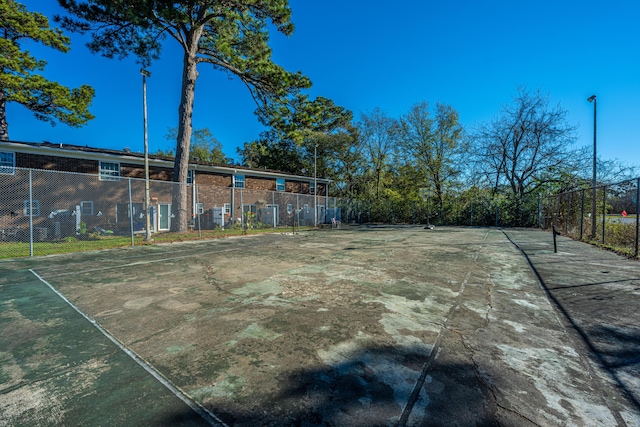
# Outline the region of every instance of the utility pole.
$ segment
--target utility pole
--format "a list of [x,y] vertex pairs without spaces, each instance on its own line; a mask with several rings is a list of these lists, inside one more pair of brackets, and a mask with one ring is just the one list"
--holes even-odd
[[145,214],[146,218],[145,233],[145,241],[152,241],[151,235],[150,200],[149,168],[148,147],[147,109],[146,86],[146,77],[150,77],[151,73],[145,69],[141,69],[143,88],[143,111],[144,133],[144,158],[145,180]]
[[591,235],[594,240],[596,236],[596,202],[597,192],[596,185],[597,187],[596,156],[596,124],[597,104],[596,95],[593,95],[588,98],[588,102],[593,102],[594,106],[594,118],[593,123],[594,127],[593,136],[593,165],[592,188],[592,210],[591,214],[592,220],[592,228]]

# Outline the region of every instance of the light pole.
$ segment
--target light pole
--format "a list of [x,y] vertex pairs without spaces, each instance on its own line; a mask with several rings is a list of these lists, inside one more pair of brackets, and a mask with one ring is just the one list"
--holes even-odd
[[317,227],[317,148],[318,144],[315,144],[314,151],[314,226]]
[[146,84],[146,78],[151,76],[151,73],[147,70],[141,69],[143,89],[143,111],[144,133],[144,158],[145,180],[145,214],[146,218],[145,233],[145,241],[152,241],[151,235],[150,202],[149,175],[148,143],[147,116]]
[[588,102],[593,102],[594,107],[593,134],[593,165],[592,188],[592,209],[591,213],[592,221],[592,226],[591,235],[594,240],[596,236],[596,197],[597,193],[596,188],[597,183],[596,154],[596,124],[597,104],[596,95],[593,95],[588,98]]

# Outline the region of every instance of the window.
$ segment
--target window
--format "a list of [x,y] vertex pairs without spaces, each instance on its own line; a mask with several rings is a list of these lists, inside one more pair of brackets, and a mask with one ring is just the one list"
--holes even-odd
[[81,201],[80,205],[81,211],[81,215],[84,216],[90,216],[94,214],[94,208],[93,201]]
[[245,176],[243,175],[234,175],[234,187],[237,188],[245,188]]
[[24,200],[23,205],[24,206],[23,210],[23,214],[26,216],[40,216],[40,201],[38,200],[32,200],[31,211],[30,208],[30,204],[29,200]]
[[310,194],[315,194],[315,182],[311,181],[313,182],[310,182]]
[[15,174],[15,153],[11,152],[0,152],[0,174],[6,174],[11,175]]
[[225,203],[224,206],[224,213],[227,214],[231,214],[231,204],[229,203]]
[[100,180],[111,181],[119,181],[120,177],[120,164],[118,163],[104,162],[100,161],[99,166],[99,172]]
[[194,183],[195,171],[193,170],[188,170],[187,179],[187,185],[192,184]]
[[285,179],[283,178],[277,178],[276,181],[276,191],[285,191]]
[[243,205],[243,213],[246,213],[250,212],[254,214],[258,213],[257,212],[257,206],[254,204],[247,204]]

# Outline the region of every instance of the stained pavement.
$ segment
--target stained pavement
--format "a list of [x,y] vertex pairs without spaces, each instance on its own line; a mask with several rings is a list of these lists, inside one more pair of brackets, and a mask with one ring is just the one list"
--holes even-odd
[[[186,293],[179,307],[172,293],[172,305],[161,293],[164,283],[156,278],[157,297],[135,295],[137,279],[121,285],[138,299],[106,298],[95,291],[108,287],[97,283],[85,297],[77,287],[55,280],[55,269],[68,262],[93,276],[102,256],[110,267],[137,256],[150,262],[155,255],[163,264],[183,246],[143,248],[130,251],[0,262],[0,425],[138,425],[207,424],[203,420],[30,273],[29,268],[51,273],[52,281],[80,307],[179,386],[228,425],[369,425],[640,426],[640,329],[640,263],[560,236],[555,254],[550,233],[533,230],[465,228],[438,228],[369,226],[308,233],[303,236],[272,235],[258,238],[263,248],[253,248],[269,263],[264,247],[279,248],[273,258],[314,250],[314,260],[304,267],[294,266],[295,255],[286,262],[272,262],[264,275],[238,280],[230,269],[215,270],[227,278],[214,285],[238,301],[202,327],[222,327],[225,316],[241,333],[225,338],[227,374],[184,380],[172,375],[174,361],[189,356],[195,361],[186,368],[203,372],[203,355],[223,357],[221,347],[199,342],[200,348],[166,344],[167,332],[150,330],[154,324],[132,314],[152,316],[189,305],[193,320],[204,312]],[[197,253],[222,247],[220,242],[194,244]],[[143,335],[119,331],[128,317]],[[222,263],[220,252],[206,258],[212,266]],[[276,319],[293,319],[287,325],[275,333]],[[154,301],[166,310],[154,312]],[[277,364],[280,350],[286,365]],[[185,271],[188,258],[179,258]],[[250,392],[264,389],[260,397]],[[251,249],[241,249],[251,258]],[[169,351],[164,356],[153,349]]]

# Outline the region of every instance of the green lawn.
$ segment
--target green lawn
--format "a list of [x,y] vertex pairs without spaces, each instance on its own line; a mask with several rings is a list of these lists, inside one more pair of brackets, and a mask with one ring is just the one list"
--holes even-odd
[[[56,254],[108,249],[131,246],[131,236],[93,236],[86,239],[78,239],[71,237],[58,241],[42,242],[34,242],[34,256],[40,256]],[[242,235],[242,229],[235,229],[191,231],[184,233],[174,233],[170,232],[154,234],[152,243],[144,242],[144,235],[135,235],[134,242],[135,246],[147,244],[210,239]],[[30,255],[30,244],[26,242],[0,242],[0,259],[26,257]],[[274,233],[273,228],[246,229],[245,234]],[[293,228],[285,227],[280,227],[275,232],[291,232]],[[311,227],[303,227],[299,229],[295,230],[307,230]]]

